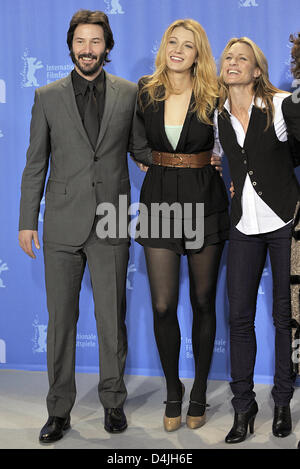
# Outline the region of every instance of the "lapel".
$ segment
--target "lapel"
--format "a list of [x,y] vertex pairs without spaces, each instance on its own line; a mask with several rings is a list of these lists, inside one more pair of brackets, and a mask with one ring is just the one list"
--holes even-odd
[[159,128],[160,136],[164,146],[166,147],[168,152],[170,153],[174,153],[174,150],[166,134],[165,127],[164,113],[165,111],[165,101],[158,101],[159,113]]
[[230,142],[236,149],[236,150],[240,151],[241,147],[238,143],[236,134],[234,129],[233,128],[228,111],[224,108],[223,109],[218,115],[218,126],[220,130],[219,135],[220,141],[222,146],[224,150],[227,149],[227,143]]
[[[66,78],[62,80],[61,85],[63,89],[62,97],[64,101],[67,111],[75,125],[78,130],[87,143],[91,146],[90,142],[84,127],[78,110],[71,77],[70,73]],[[105,103],[103,117],[101,122],[101,126],[96,146],[96,151],[99,146],[102,140],[106,130],[114,107],[116,103],[119,90],[118,86],[113,76],[105,72],[106,78],[106,82]]]
[[245,149],[251,148],[254,154],[256,154],[256,148],[260,141],[260,137],[264,134],[264,130],[266,126],[267,120],[267,116],[262,110],[255,106],[253,106],[249,123],[245,139],[244,146]]
[[119,88],[116,82],[115,77],[104,71],[106,78],[106,82],[105,101],[104,110],[97,142],[96,147],[96,151],[101,143],[107,129],[110,119],[113,110],[117,101],[117,97],[119,92]]
[[191,111],[192,108],[195,100],[194,95],[193,93],[192,93],[190,102],[186,116],[184,122],[180,136],[177,146],[176,151],[179,152],[183,152],[184,154],[184,149],[186,145],[186,140],[188,131],[190,126],[191,120],[195,113]]
[[62,97],[66,107],[67,111],[75,125],[81,135],[86,141],[90,146],[90,143],[87,135],[81,120],[76,101],[72,81],[70,73],[64,80],[63,78],[61,85],[63,89]]
[[[262,110],[255,106],[253,106],[246,134],[245,135],[244,145],[243,147],[247,149],[249,146],[253,149],[254,144],[256,146],[259,141],[259,137],[258,136],[262,134],[266,125],[266,114],[264,114]],[[236,134],[232,126],[230,118],[228,111],[224,108],[222,112],[219,114],[219,118],[218,122],[227,125],[227,130],[230,134],[229,140],[235,143],[235,147],[242,148],[238,143]]]
[[182,128],[178,142],[175,151],[173,148],[167,137],[165,129],[165,123],[164,119],[165,109],[165,101],[158,101],[159,109],[159,126],[161,138],[164,144],[167,148],[169,153],[180,152],[180,151],[184,152],[185,143],[191,119],[193,114],[191,111],[192,106],[194,102],[194,96],[192,92],[192,94],[190,102],[184,122]]

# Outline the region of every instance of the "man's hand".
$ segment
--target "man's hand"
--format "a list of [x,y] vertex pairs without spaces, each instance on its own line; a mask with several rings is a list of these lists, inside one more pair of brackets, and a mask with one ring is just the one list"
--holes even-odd
[[148,168],[148,166],[144,165],[145,164],[138,162],[131,154],[130,156],[131,158],[134,163],[138,166],[141,171],[146,172],[147,172]]
[[35,259],[36,257],[32,249],[32,241],[34,241],[34,246],[35,244],[36,249],[40,250],[40,246],[38,237],[38,233],[37,231],[29,230],[20,230],[19,233],[19,243],[24,252],[32,258]]
[[141,163],[136,161],[136,163],[140,170],[144,172],[147,172],[148,168],[149,167]]
[[218,170],[219,171],[221,176],[222,176],[222,161],[221,157],[215,154],[212,154],[211,159],[211,165],[215,166],[216,170]]
[[232,181],[231,180],[230,190],[229,188],[230,192],[231,198],[233,198],[235,194],[234,186]]

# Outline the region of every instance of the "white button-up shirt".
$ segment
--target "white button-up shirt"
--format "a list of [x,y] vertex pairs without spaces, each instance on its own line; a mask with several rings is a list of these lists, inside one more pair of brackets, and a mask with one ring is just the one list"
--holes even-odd
[[[274,231],[281,228],[287,224],[264,202],[260,196],[261,194],[257,193],[254,188],[255,183],[255,174],[250,170],[246,177],[242,193],[241,201],[242,209],[242,216],[236,228],[243,233],[249,235],[264,233]],[[287,130],[282,111],[282,102],[291,93],[276,93],[273,98],[273,102],[275,110],[274,121],[275,132],[279,141],[283,142],[288,140]],[[246,135],[241,122],[231,113],[228,99],[224,105],[229,114],[232,126],[236,134],[238,144],[243,148]],[[218,111],[216,110],[214,115],[215,131],[215,143],[214,152],[218,154],[223,154],[223,150],[220,144],[218,134]],[[254,98],[248,111],[250,121],[251,114],[254,103]],[[261,100],[257,99],[257,106],[263,105]],[[254,180],[252,183],[249,175],[254,176]]]

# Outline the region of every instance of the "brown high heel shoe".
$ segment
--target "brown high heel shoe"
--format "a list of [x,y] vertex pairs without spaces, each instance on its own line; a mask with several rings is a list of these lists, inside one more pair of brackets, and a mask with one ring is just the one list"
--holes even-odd
[[187,413],[186,419],[186,423],[189,428],[192,429],[196,429],[202,427],[206,422],[206,415],[205,410],[208,405],[207,404],[203,404],[195,401],[190,401],[190,404],[195,404],[199,406],[199,410],[200,414],[204,410],[203,415],[196,416],[192,416]]
[[[176,431],[181,425],[181,411],[180,409],[180,413],[178,416],[174,417],[167,417],[165,412],[163,420],[164,425],[164,429],[168,432]],[[164,401],[164,404],[182,404],[182,399],[179,401]],[[185,391],[185,387],[183,383],[182,384],[182,398],[183,398]]]

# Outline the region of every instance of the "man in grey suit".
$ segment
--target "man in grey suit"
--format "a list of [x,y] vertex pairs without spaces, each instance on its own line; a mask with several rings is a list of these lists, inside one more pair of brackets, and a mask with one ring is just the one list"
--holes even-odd
[[120,194],[126,196],[129,204],[130,190],[127,160],[127,152],[131,151],[134,157],[146,165],[150,165],[151,153],[147,147],[143,133],[132,124],[137,90],[136,85],[105,72],[102,65],[109,61],[108,55],[114,44],[113,35],[106,15],[99,11],[79,10],[71,20],[67,38],[70,54],[75,66],[69,76],[36,90],[30,130],[30,143],[27,154],[27,161],[22,178],[19,231],[20,246],[30,256],[34,258],[32,241],[39,250],[39,242],[37,229],[40,202],[43,195],[48,166],[50,161],[50,172],[46,187],[43,241],[47,300],[49,315],[47,339],[47,358],[49,385],[47,404],[49,419],[40,434],[40,442],[52,442],[61,438],[70,425],[70,413],[76,397],[75,367],[76,329],[79,311],[79,294],[86,262],[89,268],[93,291],[99,346],[100,373],[99,398],[105,409],[105,429],[112,433],[125,431],[127,423],[123,408],[127,393],[123,378],[127,349],[125,318],[125,298],[129,243],[128,237],[117,236],[101,240],[96,233],[97,220],[96,209],[99,204],[109,202],[117,207]]

